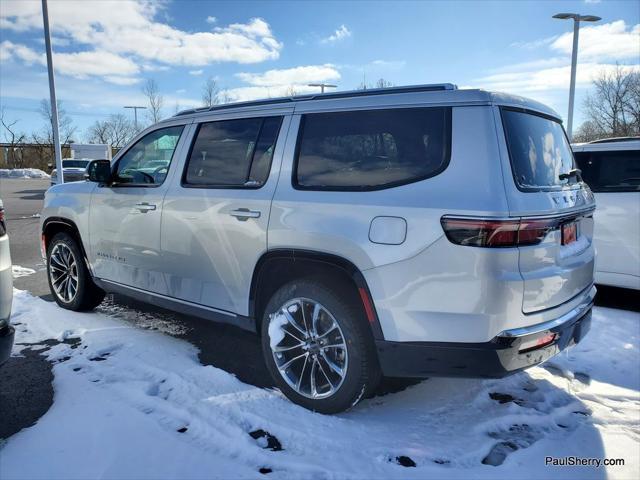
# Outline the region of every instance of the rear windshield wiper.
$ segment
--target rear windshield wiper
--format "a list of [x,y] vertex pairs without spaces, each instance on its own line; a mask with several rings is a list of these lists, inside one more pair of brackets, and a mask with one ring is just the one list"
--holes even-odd
[[580,177],[581,179],[581,170],[577,168],[575,168],[566,173],[561,173],[559,176],[559,180],[564,180],[568,179],[572,177]]

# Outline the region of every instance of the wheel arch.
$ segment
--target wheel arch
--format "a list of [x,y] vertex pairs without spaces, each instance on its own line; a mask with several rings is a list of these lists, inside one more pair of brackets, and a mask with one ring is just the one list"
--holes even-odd
[[44,258],[46,259],[46,255],[51,239],[57,234],[61,232],[65,232],[71,235],[77,242],[82,253],[86,265],[91,275],[93,274],[86,250],[79,230],[75,222],[69,219],[62,217],[49,217],[43,222],[41,231],[42,239],[42,253]]
[[248,310],[250,318],[254,318],[256,323],[256,330],[260,335],[262,316],[262,312],[272,294],[281,286],[292,280],[306,276],[325,276],[347,282],[353,287],[351,295],[358,299],[371,328],[373,338],[380,341],[384,338],[373,300],[366,280],[359,269],[350,261],[340,256],[318,251],[298,249],[276,249],[265,252],[255,265],[250,289]]

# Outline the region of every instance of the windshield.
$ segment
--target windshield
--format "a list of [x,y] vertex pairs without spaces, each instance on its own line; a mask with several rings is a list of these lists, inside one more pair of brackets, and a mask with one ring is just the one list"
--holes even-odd
[[63,160],[63,168],[86,168],[89,162],[88,161],[78,160]]
[[576,177],[560,179],[560,175],[569,173],[575,166],[571,148],[560,122],[535,114],[503,108],[501,113],[513,171],[516,181],[520,187],[531,188],[557,187],[576,181]]

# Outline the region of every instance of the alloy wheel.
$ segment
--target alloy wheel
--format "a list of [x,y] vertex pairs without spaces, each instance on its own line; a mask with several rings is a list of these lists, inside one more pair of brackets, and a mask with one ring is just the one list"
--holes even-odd
[[[322,304],[307,298],[295,298],[285,303],[280,309],[270,316],[269,334],[272,340],[270,344],[276,366],[281,376],[295,392],[307,398],[316,399],[326,398],[335,394],[344,381],[348,366],[348,354],[346,342],[342,330],[332,314]],[[283,337],[274,345],[273,338]]]
[[58,243],[52,249],[49,259],[49,272],[51,283],[56,294],[63,302],[68,303],[72,302],[77,293],[78,287],[78,267],[76,259],[70,248],[65,243]]

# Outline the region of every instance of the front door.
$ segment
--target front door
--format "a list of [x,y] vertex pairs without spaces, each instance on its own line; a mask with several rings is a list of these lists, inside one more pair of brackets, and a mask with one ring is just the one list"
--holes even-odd
[[165,198],[161,232],[163,257],[167,263],[167,284],[170,296],[201,305],[244,315],[247,315],[250,284],[256,263],[267,247],[267,231],[271,201],[275,190],[284,141],[276,142],[280,131],[287,132],[289,118],[280,116],[212,121],[199,124],[184,170],[181,182],[173,182]]
[[163,292],[162,262],[160,248],[160,230],[163,199],[175,172],[174,159],[182,148],[181,136],[185,125],[175,125],[158,129],[146,134],[117,159],[113,167],[113,182],[109,185],[100,185],[92,194],[89,216],[90,253],[95,277],[152,292]]

